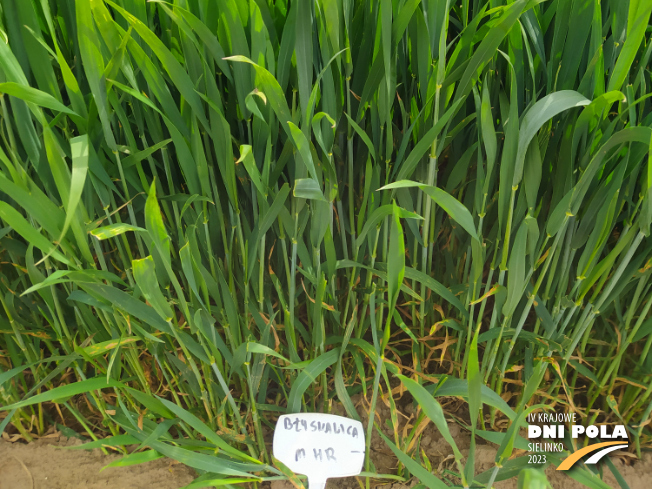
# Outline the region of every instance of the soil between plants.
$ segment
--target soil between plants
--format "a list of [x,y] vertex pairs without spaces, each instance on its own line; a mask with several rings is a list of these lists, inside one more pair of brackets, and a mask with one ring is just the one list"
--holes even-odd
[[[117,459],[121,455],[105,455],[99,450],[66,450],[59,447],[79,444],[81,440],[61,438],[44,438],[29,444],[15,443],[0,440],[0,489],[177,489],[190,483],[196,475],[192,469],[165,458],[135,466],[107,468],[101,472],[102,467]],[[641,461],[635,461],[633,465],[626,465],[621,457],[613,457],[613,461],[631,489],[649,489],[652,478],[652,454],[646,453]],[[382,440],[372,439],[372,459],[379,471],[387,473],[396,468],[396,460],[387,448],[381,446]],[[489,445],[477,445],[476,450],[476,471],[483,471],[492,468],[496,447]],[[551,466],[545,472],[554,489],[579,489],[585,487],[557,471]],[[447,448],[436,438],[431,437],[427,452],[434,466],[440,463],[446,464]],[[360,489],[355,477],[328,480],[327,489]],[[403,483],[375,481],[371,487],[390,489],[408,489],[417,484],[416,479]],[[272,489],[295,489],[291,482],[277,481],[263,486]],[[515,479],[494,483],[495,489],[517,489],[517,483]],[[463,453],[468,449],[468,438],[460,431],[455,438]],[[606,468],[605,482],[615,489],[619,487],[614,477]],[[424,438],[430,437],[427,428]],[[450,425],[454,432],[457,425]]]
[[[104,455],[100,450],[68,450],[61,447],[82,444],[81,440],[53,434],[28,444],[0,439],[0,489],[178,489],[190,483],[197,474],[190,468],[166,458],[128,467],[112,467],[99,472],[103,467],[123,456],[119,454]],[[615,452],[611,455],[614,464],[631,489],[649,489],[652,485],[652,453],[644,453],[642,460],[635,460],[630,454]],[[421,436],[421,447],[425,452],[434,470],[439,473],[448,468],[455,470],[451,449],[445,442],[433,424],[429,423]],[[371,441],[371,459],[378,474],[396,474],[397,459],[374,430]],[[476,453],[476,474],[493,468],[497,446],[477,440]],[[546,474],[554,489],[577,489],[585,487],[561,472],[556,472],[554,465],[546,468]],[[467,457],[470,444],[469,434],[456,423],[450,421],[449,429],[463,455]],[[372,480],[371,487],[389,489],[409,489],[418,483],[414,479],[404,482],[385,480]],[[388,426],[389,408],[380,403],[377,407],[377,419],[384,433],[393,441],[393,430]],[[327,489],[357,489],[361,487],[354,477],[328,480]],[[408,404],[398,408],[399,434],[412,417],[413,408]],[[293,485],[285,480],[262,484],[262,489],[294,489]],[[494,489],[517,489],[517,478],[494,483]],[[612,488],[620,487],[609,469],[604,467],[604,481]],[[359,402],[361,397],[355,396],[354,402],[365,426],[367,419],[365,410]],[[340,405],[333,405],[333,414],[346,415]],[[271,448],[271,430],[265,438]]]
[[146,489],[177,489],[192,482],[196,475],[192,469],[165,458],[130,467],[112,467],[99,472],[104,467],[115,460],[122,458],[120,454],[106,455],[100,450],[68,450],[60,447],[82,444],[81,440],[73,438],[54,437],[40,439],[29,444],[8,442],[0,438],[0,489]]

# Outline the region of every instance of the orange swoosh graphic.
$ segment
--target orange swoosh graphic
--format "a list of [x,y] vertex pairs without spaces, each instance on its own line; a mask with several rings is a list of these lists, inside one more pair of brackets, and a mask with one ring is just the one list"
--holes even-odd
[[556,470],[567,470],[571,468],[579,459],[586,455],[590,453],[598,450],[602,448],[623,443],[622,441],[615,441],[611,442],[606,442],[595,444],[590,445],[579,450],[575,452],[564,460],[559,466]]

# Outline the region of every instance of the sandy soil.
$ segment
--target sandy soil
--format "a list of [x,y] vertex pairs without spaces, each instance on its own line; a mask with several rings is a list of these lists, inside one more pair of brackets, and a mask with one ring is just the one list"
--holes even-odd
[[[119,459],[120,455],[105,455],[99,450],[67,450],[60,447],[81,444],[79,439],[67,439],[54,434],[27,445],[19,442],[11,443],[0,438],[0,489],[178,489],[190,483],[197,476],[192,469],[165,458],[135,466],[101,469],[113,461]],[[652,453],[645,453],[642,460],[634,460],[631,455],[615,452],[612,461],[631,489],[647,489],[651,487],[652,473]],[[421,447],[426,453],[434,470],[440,472],[447,468],[455,470],[452,451],[431,422],[422,433]],[[375,431],[371,441],[371,459],[378,473],[396,474],[397,460]],[[497,446],[479,443],[476,447],[476,474],[493,468]],[[554,489],[577,489],[585,487],[550,466],[545,472]],[[470,443],[469,434],[451,421],[449,429],[463,455],[467,456]],[[355,478],[329,479],[327,489],[358,489],[362,487]],[[370,487],[392,489],[408,489],[417,484],[416,480],[399,483],[386,480],[375,480]],[[392,432],[385,422],[389,415],[389,409],[380,403],[378,413],[384,433],[393,439]],[[400,431],[412,418],[412,405],[402,406],[399,419]],[[262,484],[262,489],[294,489],[293,484],[284,481]],[[494,489],[517,489],[517,482],[516,478],[494,483]],[[605,482],[611,487],[620,488],[609,469],[605,468]],[[362,421],[366,424],[365,409],[356,402]],[[345,414],[339,406],[334,406],[334,414]],[[271,442],[271,431],[266,438]]]
[[103,467],[120,457],[120,455],[105,455],[99,450],[67,450],[56,447],[80,444],[81,440],[54,437],[41,439],[30,444],[12,443],[0,439],[0,489],[177,489],[190,483],[196,476],[192,469],[167,459],[160,459],[131,467],[112,467],[100,472]]
[[[137,466],[108,468],[101,472],[102,467],[119,458],[119,455],[105,455],[99,450],[66,450],[57,447],[80,444],[78,439],[45,438],[28,445],[0,440],[0,489],[177,489],[190,483],[195,475],[191,469],[166,459],[160,459]],[[644,459],[631,466],[626,465],[621,458],[614,458],[614,463],[632,489],[649,489],[652,475],[652,454],[645,454]],[[395,468],[395,459],[382,445],[382,441],[374,438],[372,442],[372,459],[380,472],[388,472]],[[446,465],[448,452],[441,440],[427,429],[425,437],[431,462]],[[496,448],[489,445],[477,445],[476,450],[476,470],[480,472],[492,468]],[[580,489],[584,486],[555,471],[553,466],[545,472],[555,489]],[[327,489],[360,489],[355,477],[329,480]],[[371,487],[391,489],[409,489],[418,482],[413,480],[406,483],[396,483],[376,481]],[[496,483],[494,489],[517,489],[517,481],[513,479]],[[278,481],[266,486],[272,489],[295,489],[289,482]],[[457,441],[464,453],[468,442],[461,432],[456,434]],[[605,482],[615,488],[619,487],[611,473],[606,473]],[[457,425],[451,425],[451,429],[454,433]]]

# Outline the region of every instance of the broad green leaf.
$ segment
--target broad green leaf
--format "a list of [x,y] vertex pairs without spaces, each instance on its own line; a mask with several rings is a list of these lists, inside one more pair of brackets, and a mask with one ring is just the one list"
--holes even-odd
[[53,285],[66,282],[85,283],[100,283],[104,280],[118,283],[122,285],[126,285],[119,277],[112,273],[101,270],[88,269],[90,270],[58,270],[50,274],[43,280],[24,291],[21,295],[26,295],[39,290],[45,287],[49,287]]
[[523,294],[526,284],[526,263],[525,258],[527,250],[527,241],[528,229],[526,224],[522,223],[514,240],[508,263],[507,299],[503,307],[502,312],[506,317],[511,317],[519,302],[523,298]]
[[468,313],[463,305],[460,301],[451,291],[438,281],[424,273],[411,267],[406,267],[405,272],[405,278],[412,280],[416,280],[422,283],[439,295],[453,306],[466,318],[468,318]]
[[158,452],[183,464],[193,468],[217,474],[222,474],[231,476],[253,478],[254,476],[245,470],[257,471],[266,469],[267,466],[248,463],[235,462],[230,459],[196,452],[162,442],[158,441],[151,441],[148,445]]
[[29,243],[40,249],[44,254],[48,254],[66,265],[71,265],[70,261],[58,251],[54,245],[38,231],[29,224],[21,214],[7,203],[0,201],[0,218]]
[[[310,177],[317,183],[319,183],[319,179],[316,172],[310,148],[310,144],[301,130],[294,124],[290,120],[287,123],[289,127],[294,144],[300,156],[300,159],[305,167]],[[306,174],[297,169],[297,176],[302,179]]]
[[83,68],[86,74],[88,83],[95,102],[106,142],[111,150],[116,150],[116,143],[109,119],[106,81],[103,77],[105,68],[101,44],[91,11],[91,2],[76,2],[75,6],[77,39]]
[[302,397],[306,390],[317,378],[325,369],[332,365],[338,360],[340,352],[340,348],[336,348],[317,357],[308,364],[301,372],[292,385],[288,398],[288,413],[301,412],[301,403]]
[[161,64],[168,74],[171,79],[192,109],[193,114],[207,130],[210,126],[205,116],[204,110],[200,98],[195,91],[192,81],[187,72],[179,63],[172,53],[159,38],[156,34],[149,29],[142,21],[132,14],[111,1],[107,0],[107,3],[123,16],[149,46],[159,59]]
[[482,400],[481,396],[482,380],[480,376],[478,354],[478,336],[480,328],[476,328],[470,347],[467,373],[468,371],[468,393],[469,411],[471,414],[471,427],[474,432],[478,419],[477,415],[482,407]]
[[83,135],[74,138],[70,140],[72,160],[72,169],[68,199],[66,207],[66,217],[62,231],[58,241],[60,242],[65,235],[68,228],[75,216],[79,202],[81,198],[85,183],[88,170],[89,152],[89,140],[87,135]]
[[310,199],[327,202],[323,194],[320,186],[318,182],[312,178],[301,178],[296,180],[293,192],[294,197],[297,197],[306,199]]
[[99,227],[90,231],[90,235],[91,234],[99,240],[103,240],[115,237],[129,231],[142,232],[147,232],[146,229],[135,226],[125,223],[115,223],[105,226]]
[[156,277],[154,261],[151,255],[145,258],[132,261],[132,266],[134,277],[141,291],[149,303],[165,321],[170,321],[174,318],[172,309],[161,291]]
[[119,387],[124,386],[121,382],[111,379],[107,382],[106,378],[95,377],[90,379],[75,382],[54,388],[21,401],[4,406],[0,406],[0,411],[4,411],[46,402],[50,402],[89,392],[99,390],[104,388]]
[[471,90],[472,84],[476,79],[481,67],[491,59],[495,55],[496,51],[505,37],[522,14],[526,10],[539,3],[542,0],[517,0],[504,8],[494,24],[475,51],[464,71],[460,82],[456,91],[456,99],[463,99]]
[[260,464],[261,462],[232,447],[195,416],[190,412],[163,398],[159,398],[160,402],[172,413],[182,420],[216,446],[223,450],[230,455],[253,463]]
[[34,88],[13,82],[7,82],[3,83],[0,83],[0,93],[4,93],[19,98],[24,101],[30,103],[56,111],[65,113],[70,115],[77,116],[78,114],[65,106],[51,95]]
[[518,147],[512,182],[513,186],[519,185],[523,174],[523,167],[527,150],[532,139],[540,128],[550,119],[562,112],[571,108],[588,105],[590,101],[577,92],[570,90],[563,90],[548,95],[535,103],[527,112],[522,121],[519,128]]
[[56,362],[69,359],[69,357],[53,356],[39,361],[24,365],[19,366],[14,368],[0,373],[0,388],[7,382],[25,370],[39,364],[52,362]]
[[366,238],[367,235],[373,228],[378,226],[387,216],[391,215],[396,211],[400,218],[408,218],[412,219],[423,220],[423,218],[417,214],[406,210],[401,207],[397,207],[395,210],[393,205],[384,205],[372,211],[374,212],[365,220],[364,225],[356,241],[356,246],[360,247]]
[[423,482],[429,489],[444,489],[450,487],[443,482],[413,459],[413,458],[403,452],[386,437],[383,433],[379,431],[379,435],[385,442],[400,461],[413,474],[417,476],[419,480]]
[[285,131],[288,137],[293,137],[287,122],[292,120],[292,118],[283,92],[279,83],[268,70],[258,65],[246,57],[241,55],[237,55],[225,58],[226,60],[252,64],[256,72],[256,81],[262,91],[267,97],[278,119]]
[[[175,4],[174,11],[180,13],[183,18],[188,24],[198,35],[201,40],[206,47],[216,63],[227,78],[232,81],[232,75],[228,65],[223,59],[225,55],[224,51],[217,38],[207,25],[189,11]],[[172,17],[175,22],[179,22],[179,17]]]
[[124,467],[141,464],[162,458],[165,456],[153,450],[147,450],[145,451],[132,453],[111,462],[100,469],[100,472],[107,468],[116,467]]
[[345,111],[345,116],[347,117],[348,121],[351,126],[360,137],[367,147],[372,158],[376,162],[376,150],[373,143],[369,137],[366,133]]
[[482,138],[487,157],[487,163],[486,178],[483,192],[487,193],[489,183],[493,170],[496,158],[497,146],[497,141],[490,101],[488,78],[485,78],[482,91],[481,114],[481,118]]
[[14,200],[33,218],[52,236],[59,236],[65,219],[65,212],[54,204],[46,194],[35,185],[30,185],[29,189],[13,182],[6,177],[4,173],[0,173],[0,190],[5,193]]
[[405,247],[403,231],[397,205],[393,204],[392,224],[390,229],[389,252],[389,259],[387,264],[388,272],[388,290],[389,294],[390,308],[394,307],[396,303],[405,272]]
[[247,172],[250,177],[252,182],[260,194],[262,196],[266,196],[267,192],[261,181],[261,176],[253,156],[251,145],[242,145],[240,148],[240,158],[236,162],[236,164],[243,163]]
[[99,343],[86,347],[79,349],[83,351],[83,354],[88,356],[93,357],[104,354],[120,346],[128,345],[128,344],[137,342],[141,339],[137,337],[129,337],[125,338],[120,338]]
[[438,401],[422,386],[415,381],[402,375],[397,376],[412,395],[419,406],[428,417],[435,425],[446,442],[453,450],[456,460],[461,461],[462,455],[458,448],[456,443],[451,434],[442,408]]
[[[457,112],[461,104],[461,99],[454,102],[446,112],[440,117],[436,123],[419,141],[414,147],[406,159],[402,162],[398,161],[395,168],[399,170],[395,178],[399,181],[410,178],[412,175],[419,161],[432,146],[432,144],[438,137],[449,121]],[[438,155],[430,155],[435,158]]]
[[652,0],[636,0],[629,2],[629,7],[627,29],[627,35],[624,43],[610,77],[608,87],[608,91],[621,89],[629,73],[640,46],[645,37],[645,33],[649,26],[649,22],[652,11]]
[[473,218],[467,208],[456,199],[442,189],[435,187],[421,184],[408,180],[401,180],[382,187],[378,190],[386,190],[404,188],[417,187],[433,199],[440,207],[446,211],[448,215],[470,234],[474,239],[478,239]]
[[101,284],[92,284],[82,284],[82,288],[110,302],[114,307],[127,313],[157,329],[171,335],[172,331],[170,327],[152,307],[136,299],[130,295],[114,287]]
[[[468,395],[468,384],[467,380],[448,377],[441,387],[438,387],[435,394],[436,397],[455,396],[466,398]],[[511,420],[515,419],[516,415],[513,409],[495,392],[485,385],[481,386],[482,403],[493,407],[499,410]],[[427,386],[429,392],[434,390],[435,385]]]
[[[297,5],[297,11],[295,21],[295,51],[298,87],[300,106],[307,108],[309,105],[309,99],[311,91],[313,75],[313,25],[312,4],[309,2],[299,2]],[[311,121],[307,119],[303,121],[303,125],[308,126]]]
[[156,181],[153,181],[147,198],[145,209],[145,218],[146,228],[156,248],[165,262],[170,263],[170,240],[164,225],[160,209],[156,195]]
[[136,153],[132,154],[123,160],[122,164],[125,169],[130,167],[147,158],[153,154],[157,151],[166,147],[174,139],[170,138],[155,144],[143,150]]

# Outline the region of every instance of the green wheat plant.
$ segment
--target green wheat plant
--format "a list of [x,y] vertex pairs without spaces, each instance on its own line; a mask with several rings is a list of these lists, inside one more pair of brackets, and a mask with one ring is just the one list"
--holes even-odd
[[[28,441],[67,418],[91,441],[84,448],[117,447],[123,466],[167,456],[195,468],[200,476],[190,487],[248,484],[293,477],[269,452],[269,435],[279,414],[303,411],[330,412],[338,402],[351,418],[361,419],[353,399],[363,396],[369,404],[365,482],[416,477],[427,487],[488,487],[501,479],[542,480],[514,450],[528,447],[519,434],[528,413],[543,407],[576,412],[591,423],[625,423],[638,455],[651,441],[648,423],[652,410],[652,239],[651,0],[355,0],[0,0],[0,432],[8,428]],[[446,474],[436,473],[419,448],[420,426],[429,418],[454,450],[455,465]],[[438,397],[462,397],[468,404],[471,449],[465,458],[457,447]],[[399,382],[418,404],[417,420],[407,439],[401,435],[393,391]],[[379,474],[369,456],[370,439],[379,433],[399,459],[397,474]],[[474,459],[476,438],[498,445],[494,469],[476,474]],[[608,487],[594,470],[581,466],[568,474],[591,488]],[[389,437],[373,414],[380,398],[392,406]]]

